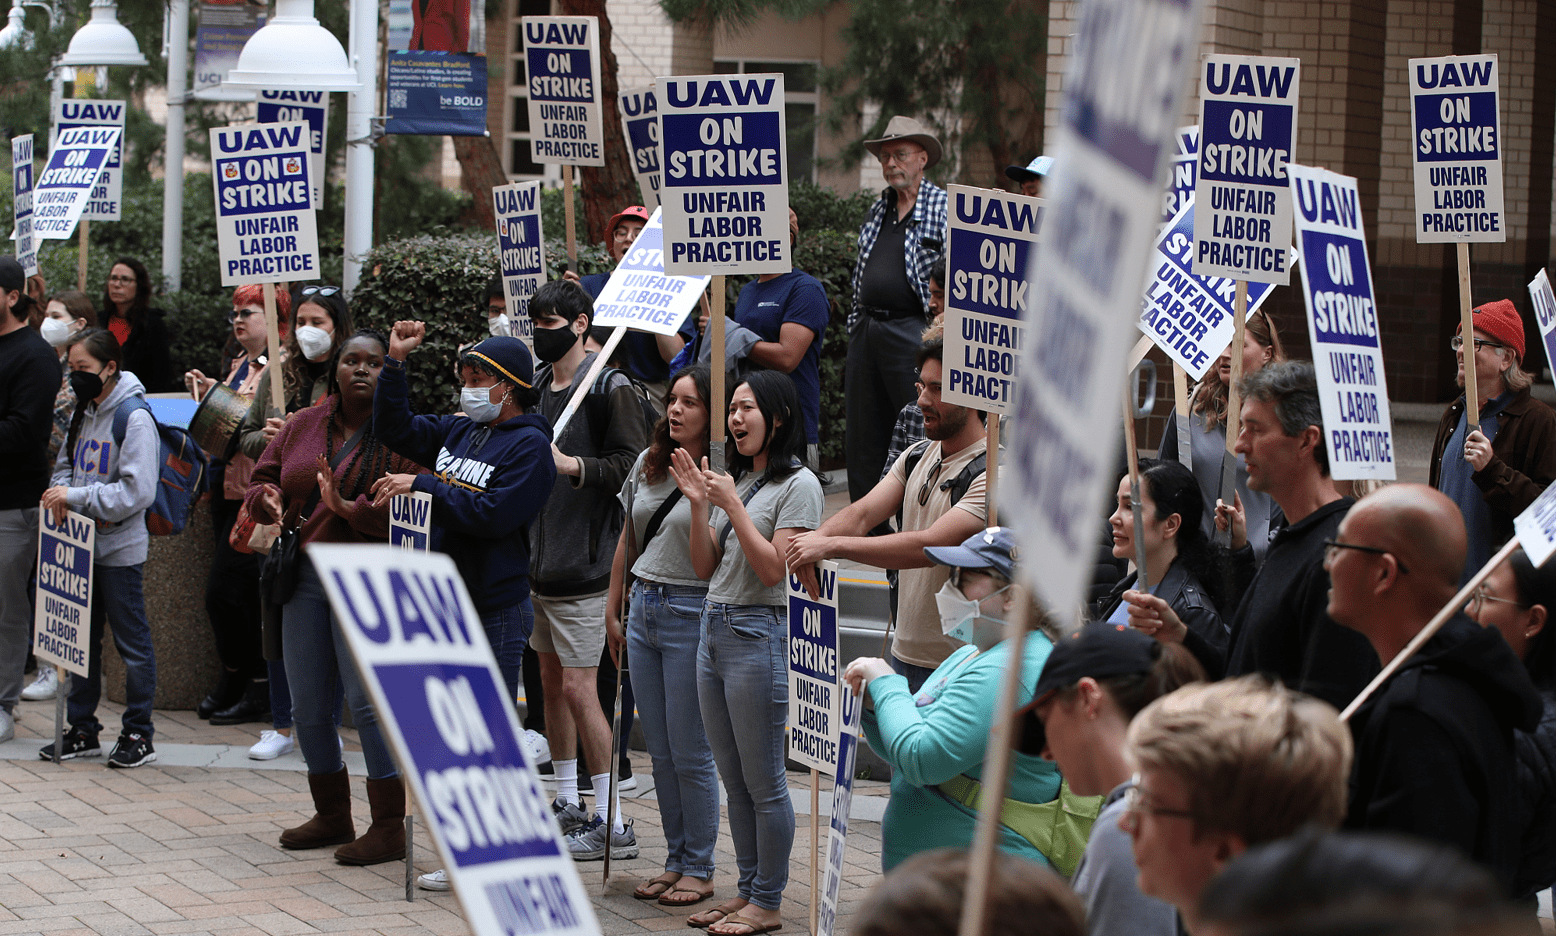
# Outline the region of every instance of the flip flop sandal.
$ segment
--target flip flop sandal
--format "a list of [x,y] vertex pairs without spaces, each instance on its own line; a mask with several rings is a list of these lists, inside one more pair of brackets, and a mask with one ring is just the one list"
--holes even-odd
[[[633,898],[640,900],[658,900],[668,893],[674,890],[679,880],[679,876],[673,881],[664,880],[662,876],[642,883],[633,892]],[[658,888],[649,893],[647,889]]]
[[704,916],[717,913],[719,918],[705,921],[696,921],[690,917],[686,920],[688,926],[694,928],[705,929],[730,917],[737,914],[742,907],[732,910],[725,909],[725,905],[720,905],[692,916]]
[[741,916],[737,913],[718,921],[716,925],[736,925],[746,927],[745,932],[737,933],[713,933],[710,929],[710,936],[755,936],[780,930],[783,926],[782,922],[764,925]]
[[[712,889],[706,893],[686,888],[673,887],[656,901],[663,906],[680,907],[695,905],[714,896]],[[676,894],[694,894],[696,899],[684,900],[673,900],[668,898]]]

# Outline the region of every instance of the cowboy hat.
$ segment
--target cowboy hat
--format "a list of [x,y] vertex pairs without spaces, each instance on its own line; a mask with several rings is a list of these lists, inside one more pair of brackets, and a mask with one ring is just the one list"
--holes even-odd
[[903,116],[894,116],[887,125],[884,138],[863,141],[865,148],[874,156],[879,158],[882,147],[886,144],[901,141],[909,141],[921,145],[927,152],[928,158],[925,169],[935,166],[942,158],[942,146],[936,137],[927,131],[919,121]]

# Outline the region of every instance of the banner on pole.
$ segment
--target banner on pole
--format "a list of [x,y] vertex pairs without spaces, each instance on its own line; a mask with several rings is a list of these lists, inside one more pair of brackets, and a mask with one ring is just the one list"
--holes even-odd
[[240,125],[210,129],[221,277],[223,287],[255,283],[319,279],[319,253],[309,174],[308,124],[296,122]]
[[600,85],[601,59],[598,18],[593,16],[523,16],[522,21],[532,155],[536,163],[595,167],[605,166],[603,118]]
[[55,524],[53,511],[40,508],[37,587],[33,649],[36,656],[84,677],[89,675],[89,642],[95,522],[79,513],[68,512],[64,523]]
[[621,92],[618,99],[624,134],[634,175],[638,182],[643,205],[651,212],[661,205],[661,171],[659,137],[659,113],[654,88],[650,86]]
[[1308,326],[1322,412],[1330,475],[1336,480],[1370,479],[1394,481],[1396,474],[1391,421],[1377,315],[1356,179],[1325,170],[1290,164],[1289,171],[1296,204],[1296,230],[1303,257],[1302,278],[1308,311]]
[[789,757],[830,777],[838,777],[841,697],[850,693],[840,682],[838,631],[837,562],[828,560],[815,564],[819,595],[812,600],[797,576],[788,573],[788,611]]
[[513,334],[533,348],[533,323],[528,314],[529,300],[547,279],[540,202],[540,181],[510,184],[493,188],[500,265],[506,311]]
[[1201,275],[1289,285],[1290,264],[1287,252],[1292,213],[1290,189],[1285,167],[1294,154],[1300,81],[1300,59],[1216,54],[1206,54],[1201,60],[1198,180],[1194,197],[1196,205],[1194,271]]
[[843,875],[852,796],[852,785],[857,757],[859,731],[863,699],[852,694],[847,685],[840,687],[841,724],[838,737],[838,764],[833,791],[832,811],[825,852],[824,873],[818,916],[818,936],[831,936],[835,932],[838,903]]
[[222,84],[231,70],[235,68],[244,45],[267,22],[266,5],[239,0],[215,0],[200,4],[194,61],[192,95],[201,100],[253,100],[253,91],[223,88]]
[[426,552],[430,547],[430,519],[432,496],[426,492],[413,492],[395,496],[390,499],[390,519],[388,543],[402,549]]
[[1548,366],[1556,373],[1556,298],[1546,271],[1542,268],[1528,285],[1529,291],[1547,356]]
[[258,123],[281,123],[306,122],[309,128],[310,166],[310,179],[313,210],[322,210],[323,204],[322,197],[326,176],[324,159],[329,107],[329,93],[319,91],[290,91],[260,90],[256,111]]
[[388,52],[386,63],[387,116],[384,132],[401,135],[482,136],[487,134],[486,98],[488,86],[486,56],[460,52],[410,50]]
[[667,335],[676,334],[686,316],[695,309],[710,280],[709,276],[667,276],[664,271],[664,237],[661,210],[657,209],[611,275],[594,305],[596,325],[610,327],[624,325],[634,329]]
[[1167,225],[1182,210],[1193,203],[1197,174],[1199,126],[1178,127],[1175,136],[1177,151],[1172,160],[1168,184],[1163,196],[1162,224]]
[[34,186],[33,209],[33,230],[39,239],[64,239],[71,236],[96,188],[99,177],[117,149],[122,132],[121,128],[96,126],[60,130],[47,164]]
[[37,240],[33,224],[34,150],[32,133],[11,138],[13,189],[13,238],[15,242],[15,256],[27,276],[38,275]]
[[667,272],[678,275],[787,273],[793,268],[788,223],[788,179],[784,77],[780,74],[658,78],[656,84],[665,190],[664,213]]
[[[1093,0],[1082,6],[1075,57],[1065,80],[1063,118],[1057,128],[1056,169],[1046,185],[1044,234],[1033,256],[1030,292],[1033,306],[1010,416],[1007,509],[1023,545],[1022,579],[1063,615],[1080,604],[1099,529],[1095,512],[1112,483],[1119,433],[1097,429],[1118,424],[1127,340],[1139,315],[1140,294],[1151,244],[1157,233],[1168,162],[1175,151],[1175,126],[1199,34],[1200,0]],[[1120,63],[1148,63],[1151,68],[1120,68]]]
[[1500,121],[1498,56],[1494,54],[1409,59],[1407,70],[1410,82],[1417,243],[1477,242],[1502,244],[1506,239]]
[[119,143],[113,148],[89,197],[81,217],[86,220],[119,221],[122,215],[122,150],[126,105],[125,101],[109,100],[79,100],[65,99],[58,102],[55,117],[55,126],[59,130],[81,127],[118,127],[121,132]]
[[[1192,274],[1194,204],[1191,192],[1187,204],[1157,237],[1153,259],[1155,264],[1144,294],[1139,328],[1175,362],[1199,381],[1233,340],[1236,281],[1221,277],[1205,277]],[[1275,288],[1272,283],[1252,282],[1248,283],[1246,314],[1251,316]]]
[[520,726],[475,607],[451,558],[443,554],[407,551],[387,545],[314,545],[307,547],[388,740],[418,802],[426,806],[428,826],[473,933],[538,933],[579,936],[601,932],[593,908],[550,811],[550,802],[526,753]]
[[1043,199],[987,189],[951,184],[945,291],[945,338],[942,399],[949,403],[1001,415],[1008,414],[1017,365],[1024,343],[1029,302],[1030,257],[1042,223]]

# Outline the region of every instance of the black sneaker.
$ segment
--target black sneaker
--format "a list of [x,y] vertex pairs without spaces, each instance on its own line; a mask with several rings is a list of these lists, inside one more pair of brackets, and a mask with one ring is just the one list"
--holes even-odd
[[137,733],[125,733],[120,736],[108,758],[108,766],[115,768],[134,768],[157,760],[157,755],[154,750],[150,739]]
[[[60,758],[62,761],[84,757],[102,756],[102,751],[96,736],[89,736],[82,730],[73,726],[65,731]],[[40,759],[46,761],[54,761],[54,744],[50,743],[42,748],[39,752]]]

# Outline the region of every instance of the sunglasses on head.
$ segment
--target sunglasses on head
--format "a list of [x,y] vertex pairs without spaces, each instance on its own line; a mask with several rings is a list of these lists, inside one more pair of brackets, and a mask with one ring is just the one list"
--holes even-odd
[[339,287],[331,286],[310,286],[302,289],[300,295],[307,297],[317,295],[326,298],[337,294],[341,291]]

